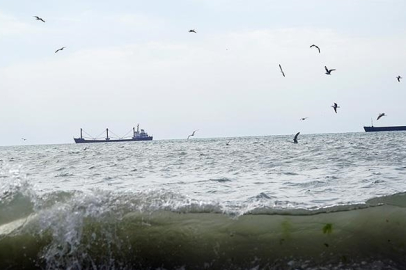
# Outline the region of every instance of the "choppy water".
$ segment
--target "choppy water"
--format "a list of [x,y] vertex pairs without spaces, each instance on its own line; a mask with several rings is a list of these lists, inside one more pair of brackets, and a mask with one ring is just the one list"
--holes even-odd
[[406,263],[406,173],[406,132],[300,135],[298,144],[292,144],[292,136],[279,136],[235,138],[226,146],[227,139],[204,139],[77,145],[18,146],[0,148],[0,269],[406,269]]

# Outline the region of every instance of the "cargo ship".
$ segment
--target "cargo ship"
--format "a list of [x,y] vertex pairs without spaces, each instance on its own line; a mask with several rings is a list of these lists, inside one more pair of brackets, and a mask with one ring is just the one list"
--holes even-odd
[[84,138],[83,135],[83,131],[81,127],[80,131],[80,138],[74,138],[75,143],[89,143],[118,142],[140,141],[149,141],[153,140],[153,136],[149,136],[147,132],[144,131],[144,129],[139,130],[139,123],[137,126],[137,131],[133,126],[133,136],[129,138],[122,138],[114,139],[109,137],[109,130],[107,127],[106,132],[106,138],[101,139],[93,138]]
[[366,132],[372,132],[389,131],[406,131],[406,126],[392,126],[380,127],[368,126],[364,126],[365,133]]

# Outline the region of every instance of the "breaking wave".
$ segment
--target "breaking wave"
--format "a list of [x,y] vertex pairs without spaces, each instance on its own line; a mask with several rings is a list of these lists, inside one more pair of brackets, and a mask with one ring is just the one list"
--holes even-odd
[[185,196],[164,190],[154,190],[136,193],[121,193],[96,190],[89,192],[57,192],[40,195],[31,191],[32,187],[23,181],[18,185],[10,186],[0,192],[0,269],[235,269],[405,269],[406,262],[406,194],[401,193],[390,196],[374,198],[363,204],[338,206],[311,210],[301,209],[279,209],[258,204],[230,207],[218,203],[195,201]]

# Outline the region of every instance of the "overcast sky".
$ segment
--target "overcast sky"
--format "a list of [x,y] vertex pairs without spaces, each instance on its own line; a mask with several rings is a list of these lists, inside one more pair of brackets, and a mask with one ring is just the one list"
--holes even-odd
[[[363,125],[369,125],[373,117],[375,125],[406,125],[406,4],[405,0],[277,0],[153,0],[149,1],[127,0],[76,0],[66,1],[44,0],[0,1],[0,117],[1,145],[71,143],[81,128],[96,138],[107,127],[118,136],[123,136],[138,123],[157,139],[183,139],[197,128],[196,138],[214,137],[255,136],[302,133],[363,132]],[[324,66],[337,69],[331,76],[325,75]],[[331,106],[335,101],[340,107],[336,115]],[[376,118],[382,111],[388,115],[377,122]],[[286,77],[281,76],[278,65],[282,64]],[[320,55],[315,48],[309,47],[316,43],[321,49]],[[44,19],[46,23],[34,19],[35,14]],[[395,77],[399,75],[405,77],[399,84]],[[55,54],[62,45],[67,48]],[[302,117],[310,117],[305,121],[298,121]],[[197,34],[187,32],[195,28]]]

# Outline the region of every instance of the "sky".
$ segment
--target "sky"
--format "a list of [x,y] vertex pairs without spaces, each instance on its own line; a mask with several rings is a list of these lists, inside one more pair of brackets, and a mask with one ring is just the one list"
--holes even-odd
[[[1,145],[73,143],[73,137],[78,137],[80,128],[93,137],[102,136],[107,126],[114,136],[122,137],[138,124],[158,140],[171,139],[184,139],[196,129],[196,138],[280,135],[348,132],[359,132],[374,119],[374,125],[406,125],[406,15],[406,1],[402,0],[277,0],[153,0],[149,1],[127,0],[110,1],[102,0],[76,0],[66,1],[44,0],[0,1],[0,119]],[[325,67],[337,69],[329,76],[324,72]],[[340,107],[336,115],[331,106],[335,101]],[[383,112],[388,115],[376,122],[376,117]],[[319,45],[321,53],[309,46],[313,44]],[[279,71],[279,63],[283,67],[286,77]],[[405,77],[400,83],[395,79],[398,75]],[[37,21],[33,16],[39,16],[47,22]],[[195,29],[197,33],[189,33],[189,29]],[[65,45],[65,50],[54,53]]]

